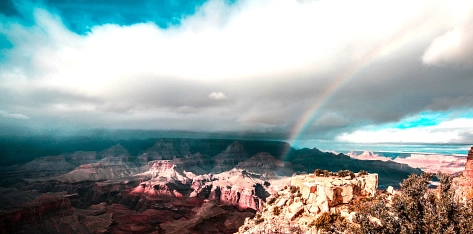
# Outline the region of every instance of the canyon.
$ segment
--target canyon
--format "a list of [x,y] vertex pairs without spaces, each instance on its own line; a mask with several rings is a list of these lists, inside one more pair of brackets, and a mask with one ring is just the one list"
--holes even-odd
[[344,170],[358,171],[363,170],[376,174],[376,184],[381,188],[396,186],[411,173],[420,174],[421,170],[400,163],[375,160],[366,161],[354,159],[346,155],[323,152],[315,148],[295,150],[285,142],[265,141],[186,139],[156,139],[153,143],[132,154],[120,143],[98,151],[82,151],[68,152],[53,156],[40,157],[23,164],[0,168],[0,233],[7,233],[235,233],[247,218],[251,218],[264,207],[268,198],[282,190],[297,178],[318,169],[333,171]]

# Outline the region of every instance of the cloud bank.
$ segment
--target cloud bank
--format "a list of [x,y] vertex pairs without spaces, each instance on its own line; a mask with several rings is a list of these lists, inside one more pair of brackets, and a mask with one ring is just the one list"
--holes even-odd
[[[470,142],[472,129],[460,124],[445,128],[449,123],[472,122],[472,73],[472,27],[473,4],[466,1],[404,1],[389,2],[369,1],[257,1],[243,0],[232,3],[212,0],[199,5],[194,12],[165,27],[149,18],[130,24],[115,22],[94,25],[81,34],[67,27],[75,20],[56,12],[53,3],[16,5],[21,16],[1,15],[0,27],[2,55],[0,62],[0,117],[2,126],[25,126],[36,131],[52,128],[63,129],[144,129],[247,133],[288,136],[314,103],[320,103],[306,129],[298,137],[306,139],[333,139],[356,142],[376,141],[391,142],[418,141],[413,132],[426,142]],[[438,126],[407,130],[386,127],[426,111],[442,112],[448,115]]]

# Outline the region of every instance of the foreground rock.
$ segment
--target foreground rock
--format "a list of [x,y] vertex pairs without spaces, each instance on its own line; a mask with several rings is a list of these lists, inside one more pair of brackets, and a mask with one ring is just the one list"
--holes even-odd
[[244,225],[239,229],[239,233],[262,233],[266,232],[287,233],[306,233],[304,232],[316,233],[314,222],[323,214],[329,212],[338,212],[342,211],[346,217],[351,217],[355,214],[346,212],[347,205],[353,200],[368,197],[373,197],[376,192],[378,184],[378,174],[353,174],[350,176],[328,176],[306,175],[294,176],[291,180],[291,186],[287,187],[268,198],[266,205],[261,212],[257,212],[256,216],[252,219],[247,219]]

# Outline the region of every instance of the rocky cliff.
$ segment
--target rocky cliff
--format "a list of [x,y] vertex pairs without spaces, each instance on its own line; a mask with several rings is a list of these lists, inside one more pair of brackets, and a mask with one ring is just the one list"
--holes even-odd
[[175,164],[170,160],[155,160],[149,171],[141,174],[152,178],[142,182],[129,193],[136,196],[141,196],[147,200],[164,199],[187,199],[194,198],[211,200],[223,205],[231,205],[241,210],[250,209],[257,210],[261,208],[264,200],[270,194],[266,190],[269,185],[263,186],[265,183],[261,175],[253,174],[241,169],[234,169],[230,171],[218,174],[207,174],[197,176],[191,172],[187,172],[181,168],[179,164]]
[[0,211],[0,232],[5,233],[11,233],[16,231],[16,228],[26,223],[33,223],[40,222],[44,219],[54,216],[64,216],[69,215],[73,212],[72,207],[70,201],[66,198],[58,196],[48,195],[43,195],[38,197],[32,201],[22,204],[17,207],[10,210],[4,210]]
[[291,178],[291,185],[267,198],[267,202],[263,209],[257,213],[253,219],[247,219],[244,225],[239,229],[239,233],[317,233],[313,224],[319,217],[328,212],[340,212],[347,217],[353,217],[354,213],[348,213],[346,207],[352,200],[367,197],[374,197],[378,184],[378,174],[353,174],[348,176],[342,175],[328,176],[306,175],[295,176]]
[[473,179],[473,147],[471,147],[471,148],[468,152],[467,160],[466,162],[465,169],[463,173],[464,176]]

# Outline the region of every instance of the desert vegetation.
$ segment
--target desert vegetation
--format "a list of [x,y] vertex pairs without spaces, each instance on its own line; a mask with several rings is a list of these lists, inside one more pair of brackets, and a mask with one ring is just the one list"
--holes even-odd
[[[285,199],[294,199],[294,203],[285,208],[273,205],[282,199],[280,195],[269,198],[268,205],[272,207],[270,215],[266,214],[264,210],[256,215],[258,219],[254,224],[263,224],[261,228],[252,229],[257,232],[269,227],[274,228],[274,233],[285,233],[277,231],[293,229],[303,233],[313,231],[320,233],[343,233],[366,234],[376,233],[391,234],[397,233],[432,234],[436,233],[463,234],[471,233],[473,229],[473,199],[469,192],[470,188],[462,188],[466,191],[461,195],[453,184],[454,177],[439,172],[435,175],[430,173],[413,174],[403,181],[398,191],[379,191],[373,196],[359,197],[335,209],[318,214],[316,219],[311,222],[301,226],[299,222],[295,222],[294,218],[298,219],[297,214],[293,216],[287,216],[297,202],[301,200],[298,196],[302,191],[299,187],[291,185],[284,188],[288,195]],[[349,171],[329,172],[321,170],[317,170],[313,173],[318,176],[327,177],[331,176],[348,177],[361,176],[369,173],[363,171],[355,174]],[[439,186],[435,188],[428,187],[435,176],[439,181]],[[293,217],[291,221],[284,221],[284,217]],[[248,231],[251,225],[247,225],[243,231]],[[277,220],[282,222],[275,222]]]
[[455,191],[451,189],[453,176],[445,174],[439,173],[435,176],[440,180],[440,186],[436,189],[429,189],[427,186],[434,175],[428,173],[424,173],[420,175],[414,174],[402,182],[400,192],[393,196],[391,200],[384,194],[379,196],[371,201],[367,201],[359,204],[360,206],[354,220],[358,225],[350,225],[350,232],[363,234],[374,233],[459,233],[463,234],[470,233],[473,228],[473,206],[472,199],[461,198],[455,195]]
[[400,190],[393,197],[386,194],[379,194],[373,198],[359,200],[358,202],[352,203],[350,209],[356,212],[353,222],[350,223],[338,214],[324,213],[315,221],[310,225],[314,226],[323,233],[354,233],[359,234],[382,233],[388,234],[401,233],[409,234],[414,233],[418,234],[437,233],[462,234],[472,233],[473,227],[473,199],[470,197],[461,198],[455,195],[455,191],[451,188],[453,177],[449,175],[440,173],[436,175],[440,182],[440,186],[436,189],[427,188],[434,174],[429,173],[424,173],[420,175],[414,174],[402,182]]

